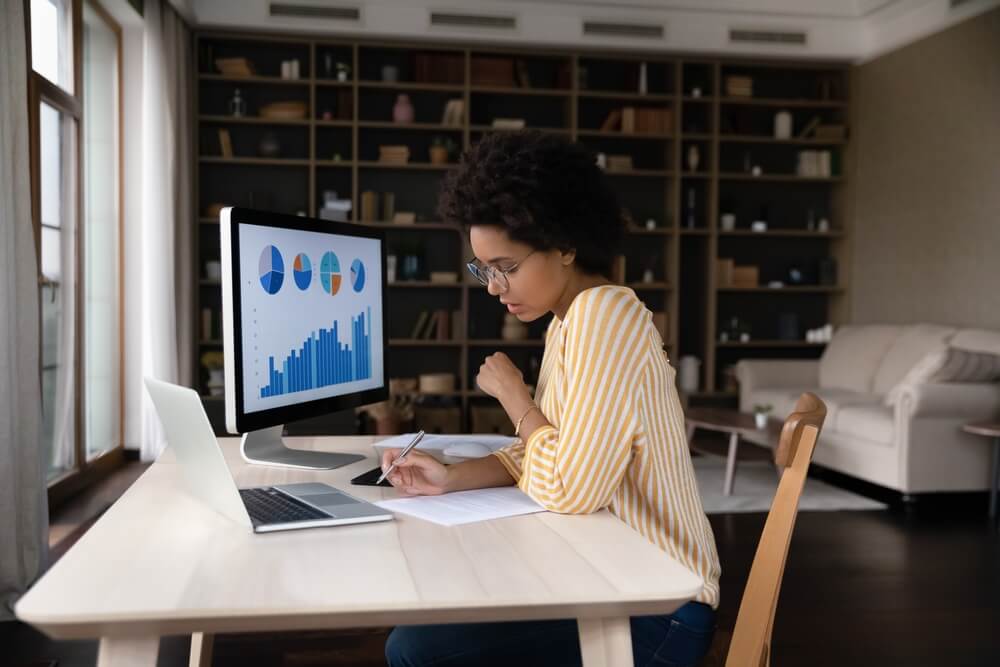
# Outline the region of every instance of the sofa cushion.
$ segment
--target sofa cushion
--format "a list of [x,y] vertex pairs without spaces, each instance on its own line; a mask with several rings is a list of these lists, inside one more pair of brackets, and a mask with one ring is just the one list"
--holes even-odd
[[940,347],[930,352],[911,369],[898,384],[886,394],[884,402],[885,406],[893,406],[897,404],[905,387],[930,383],[989,383],[1000,379],[1000,356],[991,353],[977,352],[950,347]]
[[889,348],[879,365],[873,380],[872,392],[878,394],[886,394],[902,380],[910,370],[916,366],[927,354],[941,347],[956,333],[957,328],[927,324],[918,324],[911,326],[906,326]]
[[886,353],[901,331],[903,327],[890,325],[849,325],[839,329],[826,349],[820,360],[819,375],[820,387],[824,389],[842,389],[867,394],[872,392],[874,376]]
[[957,332],[952,338],[949,343],[951,347],[978,352],[988,353],[996,355],[1000,355],[1000,332],[996,331],[976,329],[964,329]]
[[845,406],[838,411],[833,425],[836,431],[840,435],[892,446],[894,438],[894,410],[878,404],[873,405],[855,405]]

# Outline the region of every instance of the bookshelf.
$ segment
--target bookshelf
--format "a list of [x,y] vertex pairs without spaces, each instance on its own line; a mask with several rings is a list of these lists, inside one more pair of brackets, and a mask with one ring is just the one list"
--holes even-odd
[[[547,318],[529,325],[525,341],[502,338],[504,310],[464,269],[472,253],[461,229],[435,220],[436,190],[463,150],[490,131],[495,119],[521,119],[529,127],[560,134],[612,159],[607,174],[631,221],[623,246],[624,283],[667,321],[663,336],[673,363],[689,353],[702,360],[702,382],[690,400],[731,403],[735,394],[726,388],[726,369],[741,358],[758,356],[809,357],[820,355],[823,346],[804,342],[805,329],[840,322],[846,304],[848,213],[841,194],[850,147],[844,136],[798,136],[801,127],[847,125],[847,65],[697,58],[667,53],[636,54],[563,49],[518,49],[456,43],[448,45],[206,31],[198,34],[194,78],[197,157],[194,166],[196,287],[194,376],[207,405],[220,400],[207,394],[207,373],[199,361],[202,352],[220,350],[219,285],[206,279],[205,263],[219,259],[218,226],[210,206],[234,204],[318,217],[327,190],[352,203],[351,221],[386,229],[389,254],[397,257],[397,280],[388,284],[389,363],[393,376],[415,377],[423,373],[453,373],[456,390],[419,397],[426,408],[458,409],[460,429],[472,429],[471,410],[494,404],[475,387],[475,373],[486,356],[499,349],[511,355],[531,383],[540,363]],[[758,267],[759,285],[723,284],[718,276],[718,258]],[[830,151],[834,164],[830,174],[803,176],[797,170],[800,151]],[[413,336],[422,311],[448,313],[446,332]],[[216,58],[244,57],[254,66],[251,76],[225,76],[213,65]],[[815,265],[833,258],[837,263],[837,284],[817,284]],[[795,134],[777,139],[771,129],[777,112],[790,113]],[[384,193],[392,192],[392,212],[412,212],[416,222],[397,225],[386,219]],[[379,159],[382,146],[407,146],[409,161],[390,164]],[[261,110],[288,103],[302,105],[302,116],[263,117]],[[734,316],[751,335],[750,341],[719,339]],[[393,110],[404,94],[412,107],[412,121],[396,122]],[[731,95],[730,78],[753,80],[752,94]],[[299,79],[281,79],[281,61],[299,60]],[[246,108],[240,117],[230,114],[230,102],[237,88]],[[789,340],[778,324],[793,318],[801,336]],[[799,264],[804,284],[788,284],[789,265]],[[431,160],[435,144],[449,147],[444,163]],[[232,154],[223,155],[218,133],[227,130]],[[456,282],[432,282],[431,273],[455,273]],[[765,214],[767,231],[751,231],[749,223]],[[719,218],[724,212],[736,216],[733,229],[723,229]],[[443,114],[450,102],[461,105],[457,117]],[[827,218],[826,232],[805,222]],[[415,258],[405,276],[400,268],[406,256]],[[781,288],[767,285],[784,277]]]

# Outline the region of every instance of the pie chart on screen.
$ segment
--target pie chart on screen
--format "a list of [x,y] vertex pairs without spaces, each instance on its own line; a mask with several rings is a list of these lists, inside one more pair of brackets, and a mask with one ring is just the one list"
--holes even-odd
[[332,295],[336,295],[340,289],[342,278],[340,264],[335,252],[328,251],[321,257],[320,270],[320,279],[324,292]]
[[259,262],[259,273],[261,285],[268,294],[274,295],[279,291],[283,283],[284,273],[284,266],[282,257],[279,250],[273,245],[268,245],[263,249]]
[[296,286],[302,291],[307,290],[311,284],[312,274],[312,266],[309,258],[306,254],[302,253],[296,256],[293,262],[293,276]]
[[350,273],[351,285],[355,292],[360,292],[364,288],[365,282],[365,266],[359,259],[355,259],[351,264]]

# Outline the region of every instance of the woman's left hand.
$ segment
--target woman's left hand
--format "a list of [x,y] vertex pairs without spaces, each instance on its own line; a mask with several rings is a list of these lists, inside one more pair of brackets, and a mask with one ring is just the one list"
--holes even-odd
[[486,358],[479,371],[477,378],[477,384],[484,392],[497,399],[502,403],[522,395],[530,397],[530,393],[525,385],[522,372],[518,369],[507,355],[502,352],[496,352]]

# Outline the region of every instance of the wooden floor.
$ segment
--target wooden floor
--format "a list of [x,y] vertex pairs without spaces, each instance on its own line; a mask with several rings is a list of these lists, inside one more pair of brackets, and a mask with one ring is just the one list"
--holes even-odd
[[[895,496],[819,472],[828,481],[844,483],[893,502],[892,510],[877,512],[807,512],[799,514],[779,605],[773,641],[773,665],[845,666],[1000,666],[1000,535],[986,525],[985,494],[920,500],[914,508],[904,509]],[[385,630],[360,630],[340,633],[307,633],[218,637],[214,665],[221,666],[304,667],[318,665],[381,665]],[[719,627],[732,628],[745,580],[765,518],[763,514],[712,515],[723,571]],[[20,623],[0,623],[0,662],[1,666],[56,665],[63,667],[92,667],[96,660],[96,642],[53,642]],[[133,462],[113,480],[76,503],[76,524],[53,517],[65,539],[52,551],[56,557],[90,525],[79,507],[102,508],[143,470]],[[162,641],[159,663],[162,667],[187,666],[188,639],[173,636]]]

